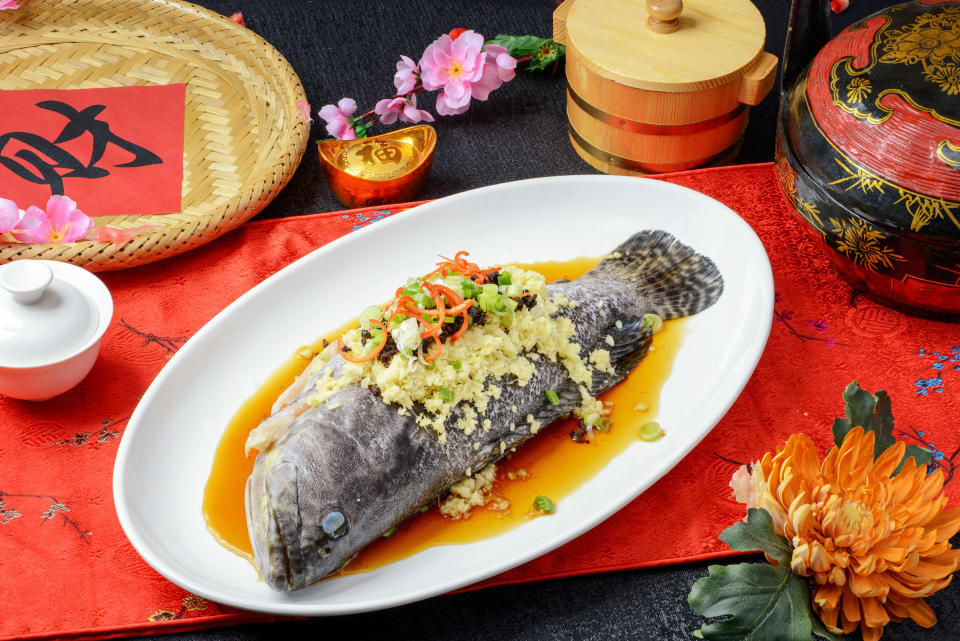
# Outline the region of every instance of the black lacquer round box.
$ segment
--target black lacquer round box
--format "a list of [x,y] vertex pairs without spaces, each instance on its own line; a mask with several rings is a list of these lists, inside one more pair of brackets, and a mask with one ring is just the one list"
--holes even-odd
[[916,313],[960,320],[960,0],[919,0],[885,9],[850,26],[820,48],[808,63],[801,59],[825,29],[815,23],[826,16],[825,8],[810,0],[795,2],[777,136],[776,171],[785,197],[841,274],[856,288],[885,303]]

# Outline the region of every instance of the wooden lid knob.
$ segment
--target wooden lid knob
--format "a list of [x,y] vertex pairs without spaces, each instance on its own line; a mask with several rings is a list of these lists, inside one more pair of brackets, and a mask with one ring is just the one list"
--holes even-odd
[[682,0],[647,0],[646,4],[649,15],[647,23],[647,27],[653,31],[659,33],[671,33],[677,30],[679,26],[679,17],[683,9],[683,5]]

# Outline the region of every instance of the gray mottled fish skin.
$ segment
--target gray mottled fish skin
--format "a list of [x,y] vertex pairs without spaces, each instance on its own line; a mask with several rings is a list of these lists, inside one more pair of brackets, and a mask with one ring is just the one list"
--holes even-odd
[[[300,589],[339,569],[362,548],[433,500],[470,472],[477,471],[532,436],[528,414],[544,425],[570,413],[581,401],[580,391],[562,366],[542,358],[536,361],[536,375],[523,387],[500,380],[501,398],[491,401],[481,419],[490,418],[493,427],[467,435],[455,427],[457,411],[447,424],[447,442],[441,445],[432,432],[418,427],[412,417],[401,416],[373,391],[354,386],[341,390],[331,399],[340,402],[334,410],[322,404],[301,414],[273,446],[259,455],[247,486],[248,524],[258,566],[265,581],[275,589]],[[578,304],[558,312],[574,321],[582,358],[597,348],[610,351],[615,374],[594,373],[591,392],[597,394],[623,379],[647,353],[651,333],[641,318],[652,311],[668,319],[696,313],[712,305],[722,293],[723,281],[714,264],[664,232],[640,232],[614,251],[622,255],[605,260],[578,280],[548,285],[550,296],[561,294]],[[546,389],[557,390],[561,403],[554,407],[544,401]],[[338,355],[327,366],[339,370],[343,363]]]

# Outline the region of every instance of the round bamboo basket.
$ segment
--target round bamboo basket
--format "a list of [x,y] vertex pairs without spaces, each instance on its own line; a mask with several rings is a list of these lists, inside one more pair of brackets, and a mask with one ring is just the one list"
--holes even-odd
[[571,145],[584,160],[604,173],[631,175],[674,171],[730,161],[736,156],[747,124],[750,105],[757,105],[773,86],[778,58],[763,51],[765,28],[761,14],[748,0],[566,0],[554,14],[554,39],[567,46],[567,112]]
[[295,104],[306,97],[301,82],[286,60],[260,36],[212,11],[178,0],[26,0],[18,10],[0,12],[0,89],[64,89],[185,83],[184,149],[181,212],[156,215],[100,216],[95,224],[119,229],[153,225],[122,245],[84,241],[59,244],[0,243],[0,264],[19,259],[34,258],[67,262],[95,271],[117,270],[156,261],[192,249],[235,228],[259,212],[284,187],[301,161],[310,130]]

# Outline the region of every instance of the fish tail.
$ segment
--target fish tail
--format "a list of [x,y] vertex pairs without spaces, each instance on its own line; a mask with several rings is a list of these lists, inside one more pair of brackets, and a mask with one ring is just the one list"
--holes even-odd
[[676,239],[673,235],[661,230],[640,231],[618,247],[592,270],[590,274],[628,281],[634,284],[638,293],[651,305],[654,312],[666,320],[695,314],[708,308],[718,300],[723,290],[723,279],[714,262]]

